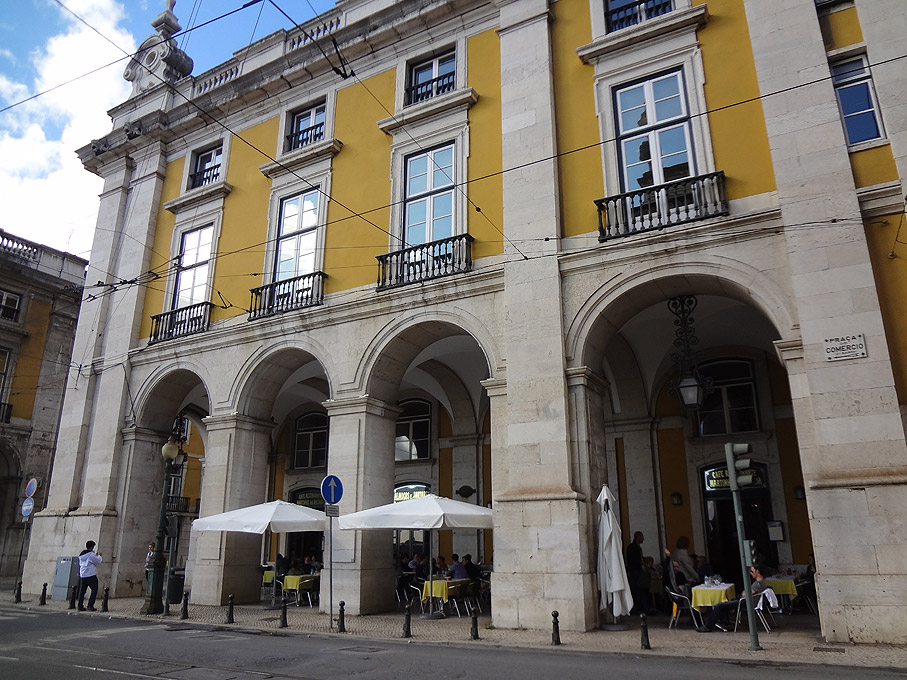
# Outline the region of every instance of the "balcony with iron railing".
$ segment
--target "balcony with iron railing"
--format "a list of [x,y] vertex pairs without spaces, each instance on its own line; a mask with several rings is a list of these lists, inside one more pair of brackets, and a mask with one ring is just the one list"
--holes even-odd
[[208,301],[152,316],[152,322],[150,344],[207,331],[210,323],[210,311],[214,305]]
[[729,209],[726,194],[724,173],[720,171],[595,200],[599,221],[599,241],[642,233],[729,214]]
[[4,305],[0,305],[0,318],[7,321],[16,322],[19,316],[19,308],[11,306]]
[[315,272],[301,276],[268,284],[251,290],[251,299],[249,320],[253,320],[266,317],[276,314],[323,304],[323,296],[324,280],[328,276],[322,272]]
[[11,421],[12,403],[0,402],[0,423],[5,424],[9,424]]
[[197,172],[190,173],[189,178],[189,188],[194,189],[217,182],[220,177],[221,164],[217,164],[206,168]]
[[472,267],[471,246],[475,239],[468,234],[464,234],[445,239],[415,246],[378,256],[379,270],[377,289],[382,290],[430,280],[470,271]]
[[425,101],[435,96],[451,92],[455,89],[455,73],[450,73],[410,87],[406,91],[405,104],[410,105]]
[[324,138],[325,128],[325,124],[322,122],[304,129],[292,132],[286,136],[287,150],[291,151],[301,148],[314,142],[320,141]]
[[199,512],[199,498],[193,506],[191,503],[192,499],[188,497],[169,495],[167,499],[167,513],[176,514],[193,515],[198,518]]
[[606,10],[606,26],[609,33],[630,27],[671,12],[674,8],[674,0],[639,0],[635,3]]

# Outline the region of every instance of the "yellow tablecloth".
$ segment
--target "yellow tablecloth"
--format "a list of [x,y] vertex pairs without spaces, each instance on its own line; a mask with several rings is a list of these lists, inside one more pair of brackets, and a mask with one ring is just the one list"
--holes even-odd
[[[443,579],[437,579],[432,581],[431,597],[439,598],[446,602],[448,601],[449,586],[455,584],[468,584],[470,579],[450,580],[450,581]],[[422,600],[429,600],[429,581],[425,581],[423,588]]]
[[716,586],[696,586],[692,588],[692,607],[697,608],[704,606],[711,606],[734,599],[736,595],[734,584],[720,584]]
[[766,586],[772,588],[776,595],[787,595],[793,597],[797,595],[796,585],[793,578],[766,578],[765,580]]

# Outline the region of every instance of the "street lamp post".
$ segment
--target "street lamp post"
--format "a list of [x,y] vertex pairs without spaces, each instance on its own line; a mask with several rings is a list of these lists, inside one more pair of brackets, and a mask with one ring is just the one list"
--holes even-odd
[[162,490],[159,521],[152,559],[147,566],[148,570],[148,579],[145,600],[139,613],[149,615],[160,614],[164,612],[163,599],[163,588],[166,560],[163,549],[167,528],[167,520],[168,490],[171,478],[180,473],[181,461],[177,460],[183,452],[181,446],[182,442],[172,434],[162,448],[165,472],[164,486]]

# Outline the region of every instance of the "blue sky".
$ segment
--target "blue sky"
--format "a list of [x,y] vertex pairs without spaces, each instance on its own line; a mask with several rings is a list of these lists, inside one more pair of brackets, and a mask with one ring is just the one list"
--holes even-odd
[[[121,77],[127,61],[117,61],[124,55],[108,41],[130,52],[154,32],[149,24],[167,5],[163,0],[0,0],[0,110],[0,195],[4,208],[0,222],[0,230],[88,258],[96,219],[101,180],[83,169],[74,151],[110,131],[109,109],[127,98],[131,86]],[[265,0],[181,37],[178,42],[195,62],[193,74],[197,75],[229,59],[236,50],[279,29],[292,25],[269,1]],[[242,7],[248,0],[177,0],[174,12],[185,30]],[[300,24],[335,6],[333,0],[275,0],[276,4]],[[88,77],[73,79],[117,60]],[[80,22],[66,7],[85,21]]]

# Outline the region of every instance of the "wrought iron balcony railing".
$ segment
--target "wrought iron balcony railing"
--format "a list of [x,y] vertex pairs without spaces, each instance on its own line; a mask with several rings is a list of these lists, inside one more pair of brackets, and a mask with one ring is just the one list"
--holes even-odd
[[203,332],[208,329],[210,320],[210,310],[214,305],[209,302],[203,302],[194,305],[177,309],[153,316],[152,321],[151,336],[149,344]]
[[12,403],[0,402],[0,423],[5,424],[9,424],[11,420]]
[[600,241],[636,234],[728,214],[728,204],[726,196],[724,172],[718,172],[688,178],[593,201],[598,209]]
[[455,88],[455,73],[449,73],[411,87],[406,90],[406,99],[405,104],[409,105],[421,102],[429,99],[434,96],[453,91]]
[[623,29],[671,12],[674,8],[674,0],[638,0],[637,2],[612,9],[606,11],[607,30],[609,33]]
[[190,189],[194,189],[219,181],[221,165],[217,164],[209,167],[197,172],[191,173],[189,177],[190,183]]
[[471,246],[474,238],[466,234],[415,246],[376,257],[379,261],[378,290],[386,289],[434,279],[455,274],[468,272],[472,269]]
[[292,310],[319,305],[323,304],[323,294],[324,280],[328,276],[322,272],[315,272],[298,277],[268,284],[251,290],[251,299],[249,320],[257,319]]
[[8,306],[4,305],[0,305],[0,318],[5,320],[14,322],[18,320],[19,312],[18,307]]
[[324,139],[325,123],[319,123],[315,125],[301,130],[292,132],[286,136],[287,146],[287,150],[292,151],[303,147],[314,142]]

